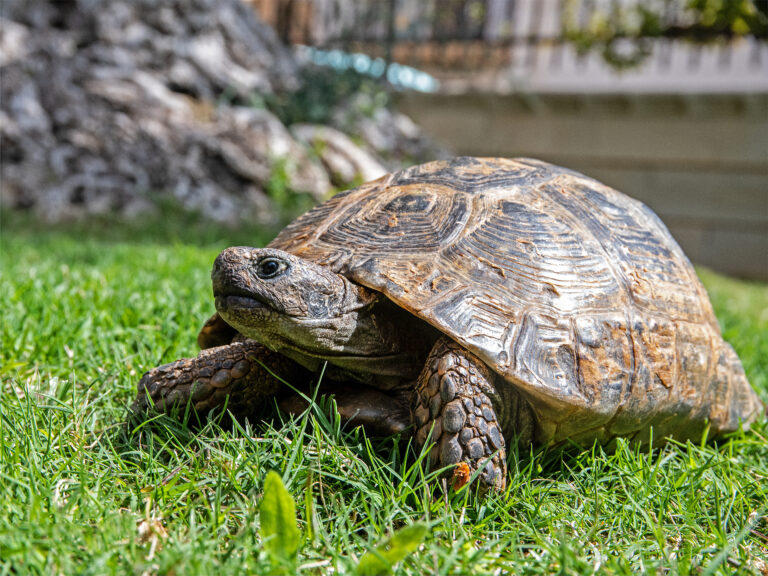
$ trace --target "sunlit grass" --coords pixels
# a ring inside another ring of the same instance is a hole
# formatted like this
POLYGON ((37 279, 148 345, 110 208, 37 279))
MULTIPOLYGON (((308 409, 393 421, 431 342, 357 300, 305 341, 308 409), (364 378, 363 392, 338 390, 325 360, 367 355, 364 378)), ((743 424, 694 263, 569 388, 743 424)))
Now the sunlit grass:
MULTIPOLYGON (((716 444, 673 444, 649 454, 620 443, 616 452, 608 455, 599 448, 578 454, 511 449, 507 492, 481 500, 463 492, 445 498, 432 474, 413 462, 416 456, 405 442, 367 440, 359 430, 346 430, 319 409, 297 420, 223 430, 213 423, 196 433, 165 417, 149 422, 129 420, 126 411, 142 371, 195 352, 196 330, 212 311, 209 267, 220 247, 248 242, 248 232, 200 232, 180 226, 168 230, 103 230, 93 237, 85 233, 28 231, 13 226, 3 231, 0 288, 2 332, 0 426, 0 574, 266 574, 269 569, 259 535, 258 503, 267 470, 277 470, 294 496, 302 529, 308 536, 299 553, 300 571, 312 574, 351 573, 359 557, 398 527, 422 519, 433 527, 422 549, 399 565, 397 574, 512 574, 759 573, 768 571, 768 447, 765 423, 716 444)), ((725 334, 742 358, 748 376, 765 402, 768 392, 768 285, 732 280, 701 271, 725 334)), ((256 243, 266 235, 253 232, 256 243)))

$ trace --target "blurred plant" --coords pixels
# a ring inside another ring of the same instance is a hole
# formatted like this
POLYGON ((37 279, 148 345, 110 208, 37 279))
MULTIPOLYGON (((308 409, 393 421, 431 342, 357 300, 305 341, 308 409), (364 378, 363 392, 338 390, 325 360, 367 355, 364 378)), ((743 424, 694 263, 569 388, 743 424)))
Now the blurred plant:
POLYGON ((291 167, 291 159, 282 157, 274 157, 271 162, 272 166, 270 175, 264 190, 276 209, 278 222, 285 224, 310 209, 316 204, 316 200, 309 194, 296 191, 291 188, 290 183, 289 171, 291 167))
MULTIPOLYGON (((302 546, 302 541, 311 540, 311 523, 308 523, 307 539, 303 539, 302 533, 297 526, 296 506, 291 495, 284 486, 281 476, 274 471, 270 471, 265 480, 263 497, 260 508, 261 533, 266 553, 274 569, 274 573, 283 574, 295 573, 297 556, 302 546)), ((417 550, 429 532, 428 524, 418 522, 398 529, 390 538, 385 539, 361 557, 354 571, 360 576, 389 575, 395 565, 417 550)), ((308 515, 311 515, 311 496, 305 495, 308 515)))
POLYGON ((264 105, 286 125, 298 123, 328 124, 338 106, 358 93, 369 93, 377 108, 388 105, 388 97, 381 83, 352 69, 340 70, 307 64, 301 71, 300 87, 294 91, 288 91, 270 94, 263 96, 264 105))
POLYGON ((361 557, 357 567, 357 573, 361 576, 375 576, 389 574, 396 564, 418 549, 422 542, 429 532, 428 526, 424 523, 415 523, 404 527, 395 532, 391 538, 386 539, 373 549, 367 552, 361 557))
POLYGON ((267 474, 264 487, 264 494, 260 508, 261 532, 264 539, 264 547, 270 560, 281 572, 291 567, 294 572, 296 558, 301 542, 301 533, 297 525, 295 504, 290 494, 286 489, 280 476, 272 471, 267 474))
POLYGON ((563 12, 563 33, 565 38, 576 46, 581 54, 597 50, 609 64, 619 69, 634 67, 642 64, 651 51, 654 39, 663 38, 679 38, 699 42, 709 42, 737 37, 750 36, 762 39, 768 38, 768 9, 750 0, 657 0, 630 3, 612 2, 607 9, 595 8, 594 3, 583 0, 565 0, 563 12))

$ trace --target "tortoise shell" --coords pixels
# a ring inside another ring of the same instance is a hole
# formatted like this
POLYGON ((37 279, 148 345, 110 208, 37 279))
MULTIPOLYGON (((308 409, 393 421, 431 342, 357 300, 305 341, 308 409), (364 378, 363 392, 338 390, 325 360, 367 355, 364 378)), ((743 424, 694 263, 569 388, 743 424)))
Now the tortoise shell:
POLYGON ((467 157, 415 166, 340 194, 294 221, 269 246, 312 260, 380 293, 466 347, 527 398, 538 418, 537 441, 548 442, 646 434, 652 425, 656 436, 697 437, 709 423, 714 433, 733 429, 756 416, 761 406, 732 348, 723 341, 709 299, 691 264, 658 217, 644 204, 579 173, 531 159, 481 159, 467 157))

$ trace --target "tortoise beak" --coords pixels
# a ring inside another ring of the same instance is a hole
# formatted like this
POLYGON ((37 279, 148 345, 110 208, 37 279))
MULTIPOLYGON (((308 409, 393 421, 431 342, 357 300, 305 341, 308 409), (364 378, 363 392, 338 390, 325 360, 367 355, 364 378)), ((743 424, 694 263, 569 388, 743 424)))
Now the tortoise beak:
POLYGON ((251 253, 254 249, 243 247, 234 247, 226 249, 219 254, 214 262, 211 274, 214 297, 233 295, 255 297, 249 272, 251 260, 251 253))
POLYGON ((213 292, 215 299, 215 306, 218 312, 225 315, 236 310, 274 309, 274 305, 259 291, 254 283, 258 283, 253 274, 253 262, 257 255, 257 250, 249 247, 230 247, 221 252, 214 262, 211 275, 213 292))

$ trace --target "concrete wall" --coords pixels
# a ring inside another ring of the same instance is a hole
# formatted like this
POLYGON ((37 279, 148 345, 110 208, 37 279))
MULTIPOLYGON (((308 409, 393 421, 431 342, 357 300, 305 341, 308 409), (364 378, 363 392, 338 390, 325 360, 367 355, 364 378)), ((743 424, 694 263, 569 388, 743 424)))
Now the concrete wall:
POLYGON ((532 156, 576 169, 645 202, 661 216, 692 261, 724 273, 745 278, 768 279, 768 94, 738 95, 567 95, 429 94, 409 93, 399 95, 398 107, 458 154, 485 156, 532 156))

